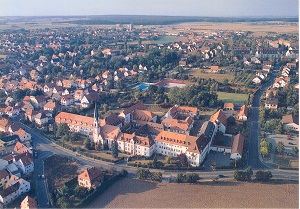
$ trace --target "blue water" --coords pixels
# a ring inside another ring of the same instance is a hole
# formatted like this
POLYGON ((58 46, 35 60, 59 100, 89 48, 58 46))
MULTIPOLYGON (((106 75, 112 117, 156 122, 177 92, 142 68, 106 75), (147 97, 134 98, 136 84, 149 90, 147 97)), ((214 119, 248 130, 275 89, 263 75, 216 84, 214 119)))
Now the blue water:
POLYGON ((139 89, 144 90, 148 88, 149 86, 143 83, 144 84, 142 84, 136 87, 139 89))

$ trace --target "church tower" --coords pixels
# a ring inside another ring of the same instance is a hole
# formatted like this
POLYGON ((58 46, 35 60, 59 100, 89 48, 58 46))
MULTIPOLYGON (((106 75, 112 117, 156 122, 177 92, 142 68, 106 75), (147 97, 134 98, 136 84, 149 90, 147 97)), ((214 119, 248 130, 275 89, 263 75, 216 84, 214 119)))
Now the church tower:
POLYGON ((97 105, 95 101, 94 119, 94 123, 93 121, 94 128, 93 135, 93 141, 96 143, 98 143, 100 139, 100 126, 98 112, 97 105))

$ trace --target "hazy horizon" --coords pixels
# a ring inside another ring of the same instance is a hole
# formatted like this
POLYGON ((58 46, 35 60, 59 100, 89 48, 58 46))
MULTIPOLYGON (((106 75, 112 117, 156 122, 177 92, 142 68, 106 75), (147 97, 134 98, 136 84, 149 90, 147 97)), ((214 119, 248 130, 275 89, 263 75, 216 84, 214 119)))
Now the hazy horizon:
POLYGON ((261 18, 265 17, 270 18, 281 18, 298 17, 298 0, 250 0, 217 0, 210 2, 199 0, 117 0, 96 0, 53 0, 49 1, 35 0, 25 0, 21 1, 17 0, 0 0, 0 17, 28 16, 41 16, 45 17, 50 16, 86 16, 109 15, 136 15, 159 16, 186 16, 209 17, 240 17, 261 18))

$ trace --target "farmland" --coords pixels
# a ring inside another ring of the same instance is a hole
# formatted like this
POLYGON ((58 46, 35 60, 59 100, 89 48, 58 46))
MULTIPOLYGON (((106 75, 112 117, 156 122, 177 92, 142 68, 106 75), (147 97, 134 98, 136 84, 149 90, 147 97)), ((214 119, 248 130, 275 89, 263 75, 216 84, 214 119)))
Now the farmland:
POLYGON ((299 193, 297 184, 268 184, 252 183, 230 182, 219 182, 218 184, 207 182, 208 183, 192 184, 183 184, 179 185, 174 183, 160 183, 148 182, 127 178, 125 178, 117 182, 102 195, 98 197, 88 206, 91 208, 226 208, 298 208, 298 197, 299 193))
POLYGON ((232 103, 241 105, 245 103, 247 100, 247 96, 249 95, 245 94, 230 93, 222 92, 217 92, 218 96, 218 100, 220 100, 224 102, 224 103, 227 102, 232 102, 232 103))

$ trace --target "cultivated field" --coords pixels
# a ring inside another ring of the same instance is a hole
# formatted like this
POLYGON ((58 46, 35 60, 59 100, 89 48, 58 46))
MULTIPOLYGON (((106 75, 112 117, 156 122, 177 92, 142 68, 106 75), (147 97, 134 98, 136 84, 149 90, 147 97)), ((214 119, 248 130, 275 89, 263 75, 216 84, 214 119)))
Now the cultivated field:
POLYGON ((162 183, 146 182, 127 178, 121 180, 108 189, 105 193, 96 198, 89 206, 89 208, 298 208, 298 197, 299 193, 297 184, 271 184, 249 183, 232 182, 206 183, 201 183, 196 185, 190 184, 162 183))
POLYGON ((200 71, 202 71, 201 69, 193 68, 194 69, 190 69, 185 72, 187 74, 193 75, 194 77, 199 78, 209 79, 210 78, 215 80, 219 82, 223 82, 223 81, 226 77, 229 81, 233 80, 234 77, 233 74, 224 74, 208 73, 204 73, 200 71))
POLYGON ((218 100, 220 100, 224 102, 224 103, 227 102, 231 102, 235 104, 243 105, 246 100, 247 102, 247 96, 249 95, 245 94, 232 93, 222 92, 217 92, 218 96, 218 100))
POLYGON ((170 33, 174 33, 179 30, 182 31, 187 31, 191 30, 195 32, 210 32, 216 30, 222 30, 243 31, 252 31, 254 36, 266 35, 269 33, 297 33, 298 35, 298 23, 278 22, 243 22, 227 23, 229 22, 223 23, 201 22, 196 22, 194 23, 188 23, 174 24, 172 28, 167 31, 170 33))

